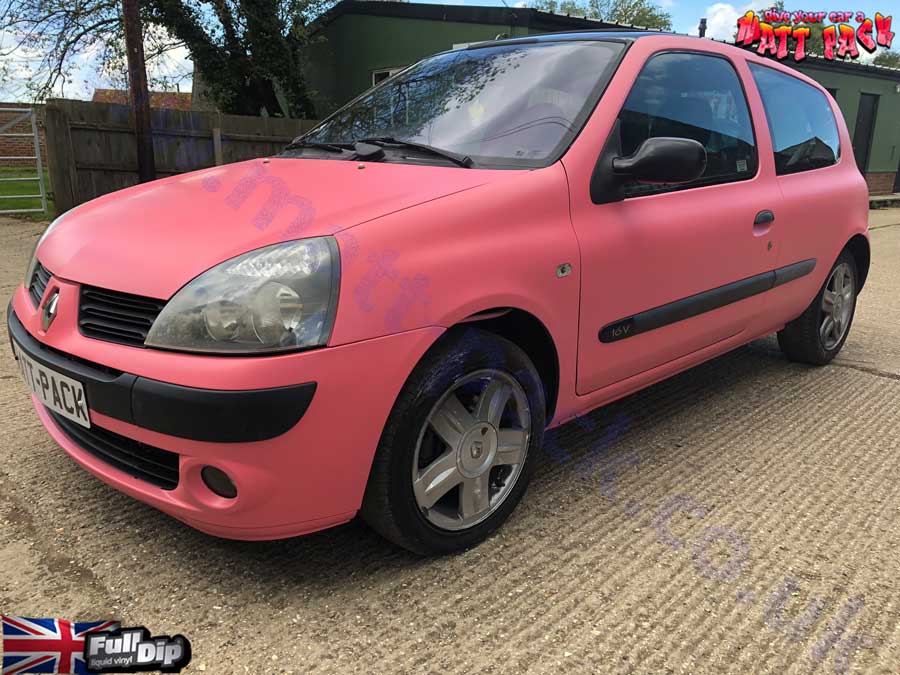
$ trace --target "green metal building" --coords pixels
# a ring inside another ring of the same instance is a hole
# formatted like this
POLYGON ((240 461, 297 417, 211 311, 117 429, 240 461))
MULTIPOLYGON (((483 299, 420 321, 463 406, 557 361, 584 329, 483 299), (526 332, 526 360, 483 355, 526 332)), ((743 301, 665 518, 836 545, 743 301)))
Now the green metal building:
MULTIPOLYGON (((364 0, 343 0, 309 26, 316 38, 309 51, 308 79, 315 92, 317 112, 320 118, 393 73, 431 54, 475 42, 551 32, 603 28, 635 29, 636 27, 523 8, 428 4, 364 0)), ((900 191, 900 70, 848 62, 834 62, 809 56, 797 69, 816 80, 832 92, 843 112, 853 139, 854 152, 872 194, 887 194, 900 191)))

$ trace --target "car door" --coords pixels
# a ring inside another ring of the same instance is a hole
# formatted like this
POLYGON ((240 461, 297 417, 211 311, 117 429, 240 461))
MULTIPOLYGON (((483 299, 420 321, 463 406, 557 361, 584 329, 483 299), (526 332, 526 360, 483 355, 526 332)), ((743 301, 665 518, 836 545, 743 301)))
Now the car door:
POLYGON ((698 140, 707 151, 708 163, 701 177, 684 185, 625 183, 624 200, 601 204, 572 204, 573 223, 581 248, 581 293, 576 391, 580 396, 652 369, 736 335, 748 329, 764 310, 765 295, 774 265, 772 218, 781 197, 768 166, 761 172, 754 127, 741 78, 731 60, 715 53, 670 50, 651 54, 641 66, 610 133, 620 132, 621 156, 631 155, 649 137, 680 137, 698 140))

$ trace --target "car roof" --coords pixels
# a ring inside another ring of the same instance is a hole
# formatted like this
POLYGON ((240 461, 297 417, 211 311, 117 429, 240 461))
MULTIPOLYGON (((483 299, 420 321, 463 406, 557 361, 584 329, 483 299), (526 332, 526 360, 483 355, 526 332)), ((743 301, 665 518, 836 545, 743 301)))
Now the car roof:
POLYGON ((666 35, 677 35, 673 33, 656 29, 640 30, 623 30, 616 28, 608 29, 590 29, 560 32, 547 33, 530 36, 536 38, 540 41, 546 41, 558 39, 608 39, 612 38, 633 39, 637 39, 661 34, 666 35))
POLYGON ((670 32, 666 32, 654 29, 642 30, 623 30, 615 28, 612 29, 592 29, 546 33, 531 35, 524 37, 510 38, 473 43, 466 49, 475 49, 504 44, 519 44, 581 40, 608 40, 613 39, 629 41, 647 37, 664 35, 672 37, 685 37, 670 32))
MULTIPOLYGON (((473 50, 501 45, 522 44, 534 44, 573 41, 608 41, 613 40, 628 43, 652 38, 668 40, 682 49, 690 49, 692 43, 700 43, 704 45, 703 51, 710 51, 722 54, 731 54, 740 53, 756 61, 754 54, 731 43, 655 29, 636 30, 624 30, 620 28, 608 28, 606 29, 593 29, 553 32, 520 37, 474 43, 464 48, 473 50)), ((796 76, 799 74, 776 62, 766 59, 767 65, 796 76)))
POLYGON ((703 43, 702 51, 733 57, 739 56, 748 62, 768 67, 800 80, 825 92, 822 85, 803 73, 773 59, 767 58, 728 42, 656 29, 646 29, 624 30, 620 28, 592 28, 583 30, 573 30, 538 34, 521 37, 473 43, 463 48, 441 52, 443 54, 455 51, 474 50, 503 45, 523 44, 534 44, 573 41, 608 41, 612 40, 629 43, 642 39, 654 38, 668 42, 674 49, 691 49, 693 44, 703 43))

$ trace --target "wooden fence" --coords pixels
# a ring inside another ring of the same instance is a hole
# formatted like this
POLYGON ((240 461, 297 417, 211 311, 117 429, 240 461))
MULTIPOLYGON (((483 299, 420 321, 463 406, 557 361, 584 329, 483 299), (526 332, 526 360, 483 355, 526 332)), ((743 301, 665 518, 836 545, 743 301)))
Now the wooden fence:
MULTIPOLYGON (((136 146, 131 108, 123 105, 59 99, 51 99, 46 103, 45 116, 49 169, 57 213, 61 213, 85 201, 138 183, 136 146)), ((312 128, 318 122, 307 120, 238 116, 205 111, 184 111, 168 109, 151 109, 156 170, 158 178, 222 164, 276 154, 296 136, 312 128)))

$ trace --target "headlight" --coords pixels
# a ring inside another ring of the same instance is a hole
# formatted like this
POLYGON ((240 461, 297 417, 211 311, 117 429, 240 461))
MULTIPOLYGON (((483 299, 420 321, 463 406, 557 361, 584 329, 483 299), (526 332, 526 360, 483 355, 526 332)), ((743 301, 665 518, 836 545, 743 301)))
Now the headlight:
POLYGON ((67 216, 79 207, 75 207, 55 218, 39 238, 32 251, 26 271, 24 282, 25 288, 29 287, 33 278, 35 270, 38 260, 36 254, 39 247, 55 227, 67 216))
POLYGON ((334 321, 339 283, 339 254, 336 242, 331 236, 280 243, 244 254, 217 265, 188 283, 168 302, 151 327, 145 346, 196 352, 227 353, 278 352, 323 345, 327 342, 334 321))

